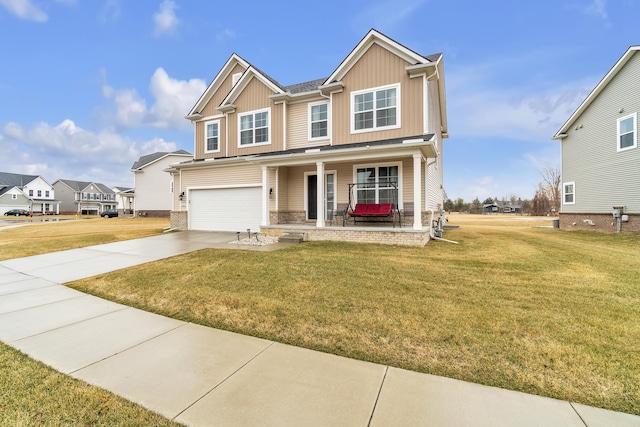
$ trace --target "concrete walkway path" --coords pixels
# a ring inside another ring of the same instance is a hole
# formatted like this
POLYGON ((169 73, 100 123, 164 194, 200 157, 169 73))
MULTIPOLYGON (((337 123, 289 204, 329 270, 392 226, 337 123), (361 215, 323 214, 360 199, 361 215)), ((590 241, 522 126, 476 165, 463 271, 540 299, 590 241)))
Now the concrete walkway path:
POLYGON ((178 422, 195 426, 500 426, 640 426, 640 417, 617 412, 354 360, 183 322, 142 311, 81 293, 66 287, 62 283, 204 248, 228 248, 258 250, 275 250, 286 245, 280 244, 258 247, 230 245, 236 234, 182 232, 0 262, 0 340, 51 366, 61 372, 111 391, 178 422))

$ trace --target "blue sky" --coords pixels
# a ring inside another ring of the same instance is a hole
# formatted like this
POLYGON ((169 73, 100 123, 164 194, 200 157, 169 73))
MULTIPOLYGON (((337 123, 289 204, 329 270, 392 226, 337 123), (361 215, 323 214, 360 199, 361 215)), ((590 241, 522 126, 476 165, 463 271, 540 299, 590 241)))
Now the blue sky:
POLYGON ((284 85, 327 77, 372 27, 421 54, 444 53, 450 138, 444 142, 445 188, 449 197, 466 199, 517 196, 531 199, 540 180, 542 167, 560 167, 559 143, 550 138, 630 45, 639 44, 640 0, 547 0, 529 1, 485 0, 389 0, 302 2, 225 2, 202 0, 0 0, 0 171, 41 175, 51 183, 59 178, 102 182, 108 186, 134 184, 130 166, 142 155, 158 151, 193 150, 193 131, 184 117, 233 51, 284 85))

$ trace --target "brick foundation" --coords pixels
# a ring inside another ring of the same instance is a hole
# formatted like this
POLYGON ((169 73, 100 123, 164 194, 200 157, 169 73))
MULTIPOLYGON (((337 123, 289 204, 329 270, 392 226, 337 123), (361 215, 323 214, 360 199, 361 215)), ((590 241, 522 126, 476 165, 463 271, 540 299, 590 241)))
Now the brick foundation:
POLYGON ((339 241, 359 243, 373 243, 404 246, 417 246, 422 247, 426 245, 430 239, 428 230, 396 229, 379 229, 360 227, 332 227, 320 228, 305 226, 290 227, 273 225, 275 226, 261 227, 261 234, 274 237, 279 237, 285 233, 294 233, 303 234, 306 241, 339 241))
MULTIPOLYGON (((616 219, 610 214, 603 214, 599 213, 595 214, 583 213, 559 213, 560 229, 576 229, 597 231, 606 232, 617 232, 617 228, 616 219)), ((634 214, 622 213, 629 216, 629 222, 621 222, 621 232, 632 232, 636 233, 640 232, 640 215, 634 214)))

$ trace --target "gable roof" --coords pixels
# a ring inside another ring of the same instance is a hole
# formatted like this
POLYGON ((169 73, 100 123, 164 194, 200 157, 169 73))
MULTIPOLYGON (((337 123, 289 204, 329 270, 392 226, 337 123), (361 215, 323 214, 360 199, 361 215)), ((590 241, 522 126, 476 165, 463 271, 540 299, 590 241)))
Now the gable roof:
POLYGON ((279 83, 269 76, 262 72, 257 68, 252 65, 250 65, 222 102, 219 107, 219 109, 226 107, 230 109, 235 108, 232 104, 238 97, 254 77, 256 78, 276 94, 281 94, 285 93, 285 89, 279 83))
POLYGON ((38 178, 38 176, 34 175, 15 174, 13 173, 0 172, 0 185, 22 187, 25 185, 38 178))
POLYGON ((95 186, 103 193, 111 194, 115 194, 110 188, 105 185, 101 183, 80 181, 59 179, 55 182, 61 182, 76 192, 80 192, 85 189, 91 185, 95 186))
POLYGON ((173 155, 192 156, 192 154, 184 150, 178 150, 173 152, 158 152, 142 156, 132 165, 131 170, 138 170, 169 155, 173 155))
POLYGON ((198 100, 194 106, 186 116, 187 119, 197 119, 201 117, 200 113, 215 93, 237 64, 241 65, 246 70, 251 64, 235 53, 233 53, 220 70, 198 100))
POLYGON ((566 137, 568 131, 574 123, 579 117, 597 97, 633 56, 636 52, 640 51, 640 45, 630 46, 622 56, 602 79, 564 124, 556 133, 552 139, 560 140, 566 137))

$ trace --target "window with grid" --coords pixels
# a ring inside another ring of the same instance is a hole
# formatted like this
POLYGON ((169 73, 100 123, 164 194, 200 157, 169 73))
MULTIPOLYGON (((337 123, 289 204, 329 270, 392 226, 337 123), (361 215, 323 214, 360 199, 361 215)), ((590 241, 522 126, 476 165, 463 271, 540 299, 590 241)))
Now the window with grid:
POLYGON ((352 132, 360 132, 370 130, 380 130, 399 126, 399 85, 395 85, 364 91, 354 92, 352 95, 352 132))
POLYGON ((205 152, 215 152, 219 151, 219 121, 205 123, 205 152))
POLYGON ((574 204, 575 202, 575 182, 570 182, 572 183, 568 183, 564 184, 564 199, 563 199, 565 204, 574 204))
POLYGON ((240 115, 240 146, 267 144, 269 143, 269 110, 264 111, 254 112, 248 114, 240 115))
POLYGON ((637 128, 637 115, 638 114, 634 113, 618 119, 617 122, 618 142, 617 151, 622 151, 634 148, 637 146, 636 128, 637 128))
POLYGON ((377 167, 366 167, 358 168, 356 172, 357 180, 356 198, 358 203, 363 203, 367 204, 376 203, 392 203, 397 204, 399 173, 399 166, 379 166, 377 167))
POLYGON ((310 139, 317 138, 328 137, 328 103, 321 103, 323 104, 310 105, 310 139))

